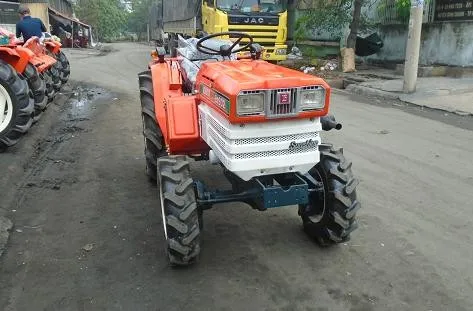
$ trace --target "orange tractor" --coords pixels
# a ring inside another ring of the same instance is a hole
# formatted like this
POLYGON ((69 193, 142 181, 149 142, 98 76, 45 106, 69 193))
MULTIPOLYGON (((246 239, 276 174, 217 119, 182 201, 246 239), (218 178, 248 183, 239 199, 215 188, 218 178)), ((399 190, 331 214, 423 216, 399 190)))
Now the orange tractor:
POLYGON ((171 265, 188 265, 196 261, 200 252, 200 234, 203 227, 203 211, 217 204, 232 202, 243 202, 260 211, 285 206, 296 206, 306 233, 323 247, 348 241, 351 232, 357 228, 356 214, 360 206, 356 193, 357 180, 352 173, 352 163, 345 158, 342 149, 334 149, 331 144, 322 143, 320 132, 342 127, 329 112, 331 88, 323 79, 260 60, 262 49, 249 34, 234 32, 213 34, 200 39, 179 39, 181 47, 176 58, 166 58, 164 48, 157 48, 147 71, 140 73, 139 77, 147 176, 158 184, 166 246, 166 253, 171 265), (193 179, 190 169, 191 160, 208 162, 222 167, 222 174, 231 184, 231 190, 211 189, 201 181, 193 179), (244 51, 249 51, 249 59, 237 59, 235 54, 244 51))
POLYGON ((56 92, 60 90, 62 83, 66 83, 70 73, 69 63, 60 48, 60 43, 49 40, 44 40, 44 42, 35 36, 24 43, 16 39, 14 34, 1 28, 2 40, 8 40, 0 45, 1 76, 0 101, 5 104, 0 104, 0 150, 15 144, 23 134, 27 132, 33 122, 38 121, 42 113, 50 102, 54 99, 56 92))

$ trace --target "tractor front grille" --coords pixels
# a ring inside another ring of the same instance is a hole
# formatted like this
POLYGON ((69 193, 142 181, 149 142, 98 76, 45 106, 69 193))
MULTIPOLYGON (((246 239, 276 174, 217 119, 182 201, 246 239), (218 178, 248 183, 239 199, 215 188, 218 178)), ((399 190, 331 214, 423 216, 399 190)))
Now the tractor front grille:
POLYGON ((273 117, 288 116, 293 115, 297 113, 297 105, 296 107, 297 100, 296 96, 297 96, 297 89, 278 89, 276 90, 270 90, 270 100, 268 112, 268 117, 273 117))

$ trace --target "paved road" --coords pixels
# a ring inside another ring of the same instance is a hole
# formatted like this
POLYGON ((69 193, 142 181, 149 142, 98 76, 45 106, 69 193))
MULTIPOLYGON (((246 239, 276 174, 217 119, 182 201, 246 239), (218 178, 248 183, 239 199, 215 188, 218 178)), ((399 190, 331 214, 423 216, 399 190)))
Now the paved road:
MULTIPOLYGON (((147 181, 145 176, 137 84, 137 73, 146 68, 150 48, 142 45, 122 44, 114 46, 120 50, 105 56, 96 56, 77 51, 70 54, 73 72, 71 86, 75 93, 66 106, 54 108, 43 121, 44 140, 32 134, 13 150, 18 161, 22 159, 22 148, 36 147, 33 157, 28 158, 20 177, 17 172, 1 206, 15 224, 6 252, 0 262, 0 310, 320 310, 470 310, 473 305, 473 249, 472 245, 473 159, 472 131, 454 125, 465 124, 465 120, 435 112, 422 116, 376 102, 367 103, 346 95, 333 95, 333 111, 344 124, 344 130, 325 134, 326 139, 344 147, 346 154, 353 160, 355 173, 361 178, 359 194, 363 207, 359 214, 360 227, 348 244, 327 250, 320 249, 303 234, 296 210, 282 209, 260 213, 239 204, 229 204, 206 213, 203 253, 199 264, 190 269, 173 270, 167 267, 163 251, 163 236, 156 190, 147 181)), ((196 176, 219 183, 218 168, 198 165, 194 168, 196 176)), ((15 166, 11 156, 0 160, 0 170, 15 166)))

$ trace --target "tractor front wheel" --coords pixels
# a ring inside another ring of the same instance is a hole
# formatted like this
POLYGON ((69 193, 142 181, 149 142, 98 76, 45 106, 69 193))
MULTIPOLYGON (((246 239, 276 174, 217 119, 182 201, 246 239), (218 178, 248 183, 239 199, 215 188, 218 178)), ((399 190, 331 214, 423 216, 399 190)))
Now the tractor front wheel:
POLYGON ((357 199, 356 188, 358 181, 353 175, 351 168, 352 163, 346 160, 342 149, 336 151, 331 145, 320 145, 320 161, 305 177, 308 183, 315 186, 320 185, 318 191, 309 193, 309 204, 299 206, 299 214, 302 219, 305 232, 321 246, 325 247, 340 243, 347 242, 350 238, 350 233, 357 228, 356 213, 360 209, 360 204, 357 199))
POLYGON ((28 83, 29 88, 33 93, 35 113, 34 114, 34 122, 37 122, 41 116, 42 113, 45 109, 47 105, 48 99, 46 95, 46 83, 42 76, 38 72, 36 68, 32 64, 28 64, 24 72, 24 75, 28 83))
POLYGON ((34 102, 30 95, 28 84, 8 63, 0 60, 0 151, 2 151, 18 142, 21 136, 29 130, 33 121, 32 117, 34 112, 34 102))
POLYGON ((157 172, 156 164, 158 158, 167 155, 163 135, 161 130, 157 122, 156 118, 154 100, 154 94, 152 78, 150 70, 139 74, 140 97, 142 110, 142 115, 143 131, 145 147, 146 167, 146 173, 151 181, 156 182, 157 178, 156 172, 157 172))
POLYGON ((199 215, 194 188, 194 183, 190 173, 190 166, 185 156, 171 156, 158 159, 157 164, 158 187, 160 192, 160 198, 162 214, 162 218, 166 240, 166 251, 169 262, 173 266, 187 266, 197 261, 198 256, 200 252, 200 232, 199 215))

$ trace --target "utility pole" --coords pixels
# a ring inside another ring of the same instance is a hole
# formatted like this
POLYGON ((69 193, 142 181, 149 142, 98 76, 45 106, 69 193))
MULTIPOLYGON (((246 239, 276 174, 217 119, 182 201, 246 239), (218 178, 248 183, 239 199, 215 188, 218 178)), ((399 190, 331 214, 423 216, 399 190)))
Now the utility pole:
POLYGON ((404 68, 404 76, 403 91, 406 93, 411 93, 415 92, 416 88, 417 79, 420 48, 420 43, 422 26, 423 16, 423 8, 424 0, 412 0, 409 23, 407 47, 406 48, 406 56, 404 68))

